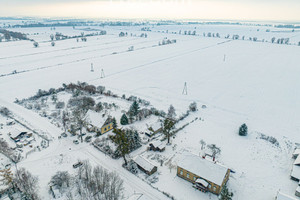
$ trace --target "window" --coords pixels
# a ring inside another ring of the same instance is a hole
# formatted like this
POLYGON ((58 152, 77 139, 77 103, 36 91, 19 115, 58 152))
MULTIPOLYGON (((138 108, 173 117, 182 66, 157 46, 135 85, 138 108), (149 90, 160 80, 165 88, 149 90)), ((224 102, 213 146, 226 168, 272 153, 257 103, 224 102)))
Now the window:
POLYGON ((104 128, 104 132, 105 131, 108 129, 104 128))
POLYGON ((197 179, 198 178, 194 176, 193 180, 194 179, 195 182, 197 179))
POLYGON ((211 185, 209 184, 208 188, 211 189, 211 185))
POLYGON ((187 174, 187 178, 190 178, 190 176, 188 172, 187 174))
POLYGON ((216 186, 214 186, 213 189, 213 191, 216 191, 216 186))
POLYGON ((181 169, 180 171, 180 175, 183 175, 183 170, 181 169))

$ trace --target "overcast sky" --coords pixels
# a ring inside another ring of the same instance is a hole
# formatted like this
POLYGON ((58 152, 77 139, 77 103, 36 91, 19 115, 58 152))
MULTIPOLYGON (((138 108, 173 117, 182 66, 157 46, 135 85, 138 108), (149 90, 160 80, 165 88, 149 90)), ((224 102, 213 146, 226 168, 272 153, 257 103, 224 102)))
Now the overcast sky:
POLYGON ((120 18, 127 19, 131 18, 152 19, 212 19, 220 20, 224 19, 231 20, 282 20, 296 21, 300 22, 300 0, 50 0, 0 0, 0 16, 29 16, 52 17, 66 17, 89 18, 120 18))

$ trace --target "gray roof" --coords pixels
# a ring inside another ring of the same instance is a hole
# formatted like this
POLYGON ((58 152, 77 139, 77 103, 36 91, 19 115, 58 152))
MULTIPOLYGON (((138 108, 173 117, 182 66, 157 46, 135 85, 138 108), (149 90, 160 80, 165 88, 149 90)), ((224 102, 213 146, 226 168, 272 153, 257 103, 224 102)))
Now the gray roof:
POLYGON ((187 154, 179 163, 178 166, 200 177, 216 184, 220 186, 222 184, 228 169, 228 168, 225 167, 214 162, 212 162, 196 155, 191 154, 187 154))

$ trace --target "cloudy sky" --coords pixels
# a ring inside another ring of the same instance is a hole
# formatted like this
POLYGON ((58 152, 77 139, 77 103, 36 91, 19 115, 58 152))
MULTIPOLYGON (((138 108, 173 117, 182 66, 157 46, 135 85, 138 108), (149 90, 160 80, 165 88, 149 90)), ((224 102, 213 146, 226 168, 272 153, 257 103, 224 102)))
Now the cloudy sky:
POLYGON ((300 22, 300 0, 0 0, 0 16, 30 16, 53 17, 66 17, 89 18, 99 18, 130 19, 134 18, 143 19, 147 18, 150 19, 213 19, 218 20, 222 19, 233 20, 265 20, 296 21, 300 22))

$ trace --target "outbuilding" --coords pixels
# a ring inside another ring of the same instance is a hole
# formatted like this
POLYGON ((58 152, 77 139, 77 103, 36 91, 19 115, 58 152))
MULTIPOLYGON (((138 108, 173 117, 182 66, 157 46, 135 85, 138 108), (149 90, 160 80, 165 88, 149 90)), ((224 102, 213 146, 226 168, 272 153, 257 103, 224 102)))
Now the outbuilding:
POLYGON ((134 161, 137 165, 139 169, 149 175, 151 175, 157 171, 157 166, 156 166, 150 162, 150 161, 143 157, 139 155, 137 156, 133 159, 134 161))

